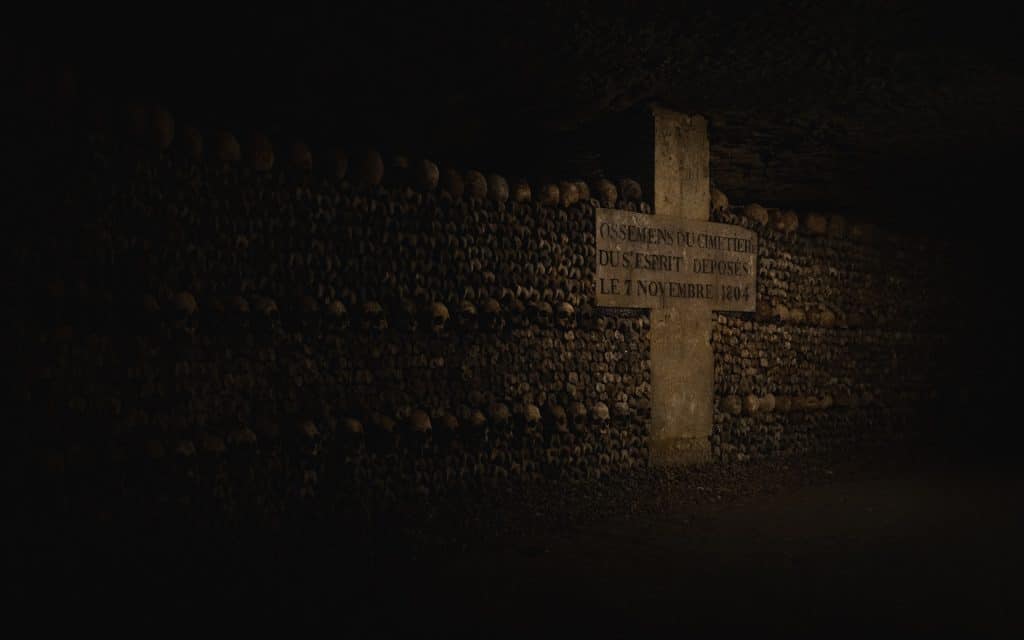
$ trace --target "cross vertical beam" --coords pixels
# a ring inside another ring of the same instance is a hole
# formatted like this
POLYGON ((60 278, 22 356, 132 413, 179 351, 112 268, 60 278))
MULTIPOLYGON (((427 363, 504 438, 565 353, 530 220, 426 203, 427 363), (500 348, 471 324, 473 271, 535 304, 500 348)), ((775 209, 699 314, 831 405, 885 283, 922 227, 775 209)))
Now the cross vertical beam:
MULTIPOLYGON (((710 458, 710 434, 712 429, 714 364, 711 342, 712 311, 709 305, 667 306, 651 309, 651 385, 652 431, 650 441, 652 460, 655 464, 688 463, 702 462, 710 458)), ((655 105, 652 109, 654 133, 654 214, 659 218, 672 216, 690 220, 708 221, 710 208, 709 147, 706 121, 703 117, 686 115, 655 105)))

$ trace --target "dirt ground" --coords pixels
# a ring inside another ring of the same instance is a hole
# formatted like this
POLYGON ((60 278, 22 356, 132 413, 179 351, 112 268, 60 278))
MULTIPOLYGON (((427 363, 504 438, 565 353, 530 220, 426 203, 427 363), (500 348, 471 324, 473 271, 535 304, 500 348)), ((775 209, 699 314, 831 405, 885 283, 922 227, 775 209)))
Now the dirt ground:
POLYGON ((812 458, 730 467, 652 470, 597 485, 539 486, 502 497, 486 505, 444 504, 400 518, 382 519, 365 531, 343 530, 338 523, 308 523, 274 531, 187 531, 53 532, 9 544, 14 602, 23 607, 49 601, 94 612, 96 603, 133 603, 128 610, 151 617, 182 611, 255 620, 299 613, 303 620, 321 619, 334 629, 466 632, 478 635, 574 633, 616 638, 661 630, 783 630, 846 636, 881 630, 1023 630, 1021 477, 1009 461, 964 460, 954 452, 927 450, 812 458))

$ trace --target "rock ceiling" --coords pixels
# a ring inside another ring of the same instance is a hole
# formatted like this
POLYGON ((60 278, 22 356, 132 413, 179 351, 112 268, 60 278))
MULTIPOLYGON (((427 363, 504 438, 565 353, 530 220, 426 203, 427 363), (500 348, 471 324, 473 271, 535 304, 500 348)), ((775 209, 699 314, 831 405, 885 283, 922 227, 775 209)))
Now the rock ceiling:
POLYGON ((109 16, 84 30, 73 18, 55 40, 66 45, 87 82, 118 92, 154 96, 187 118, 211 125, 269 129, 271 134, 365 142, 513 172, 531 170, 553 155, 574 155, 572 171, 599 171, 612 150, 599 143, 621 113, 653 100, 710 117, 713 180, 735 200, 796 207, 826 207, 869 214, 900 204, 936 202, 956 189, 972 188, 990 174, 982 166, 1006 161, 1024 135, 1024 63, 1017 39, 1017 16, 975 5, 942 10, 935 4, 879 1, 819 2, 794 1, 759 4, 757 9, 723 8, 719 2, 629 3, 629 8, 551 2, 441 11, 433 3, 370 10, 338 9, 277 15, 270 9, 238 15, 169 16, 157 24, 149 16, 109 16))

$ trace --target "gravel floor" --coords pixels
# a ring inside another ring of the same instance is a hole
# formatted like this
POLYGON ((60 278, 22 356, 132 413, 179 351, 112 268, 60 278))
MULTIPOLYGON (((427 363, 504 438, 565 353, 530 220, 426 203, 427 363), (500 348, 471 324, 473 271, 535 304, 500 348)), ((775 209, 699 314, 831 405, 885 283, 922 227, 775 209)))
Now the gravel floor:
POLYGON ((50 530, 9 544, 8 585, 21 612, 41 603, 95 613, 114 601, 136 614, 158 615, 174 609, 196 615, 294 616, 328 618, 335 629, 467 632, 476 635, 581 633, 621 637, 660 630, 783 630, 850 635, 869 630, 990 630, 1021 626, 1015 614, 1024 601, 1018 579, 1024 564, 1018 541, 1024 532, 1017 502, 1022 483, 1011 464, 956 460, 947 452, 901 450, 842 457, 813 457, 729 467, 652 469, 595 484, 530 486, 482 501, 447 500, 428 508, 421 504, 358 524, 295 519, 274 530, 170 528, 155 522, 117 530, 50 530))

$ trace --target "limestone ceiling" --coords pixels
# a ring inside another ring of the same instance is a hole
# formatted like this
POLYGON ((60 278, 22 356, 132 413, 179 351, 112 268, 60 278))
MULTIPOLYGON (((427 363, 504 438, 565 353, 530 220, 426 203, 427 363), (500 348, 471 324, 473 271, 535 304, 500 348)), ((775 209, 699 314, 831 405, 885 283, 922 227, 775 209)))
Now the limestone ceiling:
POLYGON ((617 7, 555 2, 441 10, 434 4, 366 10, 344 8, 279 15, 269 9, 240 15, 171 17, 158 24, 119 30, 109 26, 86 30, 87 37, 106 46, 83 47, 80 27, 61 36, 90 82, 118 91, 154 95, 194 120, 322 139, 358 140, 512 170, 528 170, 539 150, 563 149, 577 155, 574 170, 599 170, 609 150, 598 142, 619 113, 651 100, 710 116, 712 143, 712 177, 734 200, 870 211, 897 197, 912 203, 959 186, 969 187, 987 174, 978 166, 1007 155, 1024 136, 1024 63, 1017 40, 1017 10, 988 10, 978 3, 946 9, 937 4, 864 0, 817 2, 760 2, 754 10, 710 2, 630 3, 617 7))

